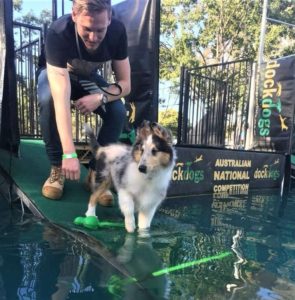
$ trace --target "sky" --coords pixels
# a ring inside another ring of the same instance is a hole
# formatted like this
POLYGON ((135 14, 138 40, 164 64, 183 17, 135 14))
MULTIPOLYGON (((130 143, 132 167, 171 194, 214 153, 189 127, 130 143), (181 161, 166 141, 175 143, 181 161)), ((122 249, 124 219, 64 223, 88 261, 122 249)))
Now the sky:
MULTIPOLYGON (((37 15, 43 10, 46 9, 51 10, 52 6, 52 0, 23 0, 22 11, 21 13, 24 14, 28 13, 29 11, 33 10, 34 14, 37 15)), ((72 1, 68 0, 64 0, 65 9, 65 13, 69 13, 71 11, 72 1)), ((124 1, 125 0, 112 0, 112 5, 114 5, 124 1)), ((61 0, 57 0, 58 10, 60 9, 61 11, 61 5, 62 1, 61 0)))

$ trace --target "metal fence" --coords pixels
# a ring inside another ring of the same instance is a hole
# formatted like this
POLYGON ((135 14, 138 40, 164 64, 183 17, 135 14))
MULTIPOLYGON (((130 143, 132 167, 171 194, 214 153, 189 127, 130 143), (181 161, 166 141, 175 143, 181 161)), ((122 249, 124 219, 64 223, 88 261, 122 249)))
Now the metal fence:
POLYGON ((14 22, 15 59, 17 86, 18 114, 19 112, 19 127, 21 136, 34 137, 40 137, 40 129, 38 123, 38 115, 36 95, 35 89, 36 85, 36 73, 38 65, 38 59, 42 43, 42 29, 36 26, 14 22))
MULTIPOLYGON (((250 87, 252 72, 252 63, 247 59, 223 64, 213 65, 194 69, 182 68, 180 91, 178 126, 178 144, 184 144, 244 149, 248 124, 248 119, 250 87)), ((39 113, 36 94, 36 74, 38 67, 38 60, 43 42, 43 28, 17 22, 14 22, 15 54, 15 61, 17 77, 17 90, 20 133, 22 137, 41 138, 41 134, 39 122, 39 113)), ((84 116, 74 109, 72 113, 73 133, 75 144, 86 142, 82 130, 82 126, 85 121, 97 128, 101 121, 98 115, 84 116)))
POLYGON ((212 146, 226 148, 237 148, 244 149, 245 145, 248 122, 249 103, 250 95, 252 71, 252 63, 246 59, 222 64, 218 64, 192 69, 183 67, 181 74, 179 115, 178 120, 178 144, 183 145, 193 145, 212 146))

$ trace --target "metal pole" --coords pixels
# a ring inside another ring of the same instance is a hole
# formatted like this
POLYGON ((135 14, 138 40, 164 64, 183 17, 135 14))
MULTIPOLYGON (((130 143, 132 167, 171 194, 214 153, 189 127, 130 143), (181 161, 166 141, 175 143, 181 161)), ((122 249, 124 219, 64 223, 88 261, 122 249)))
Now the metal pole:
POLYGON ((249 100, 248 119, 247 118, 248 125, 246 137, 245 150, 250 150, 253 148, 254 136, 255 109, 257 108, 255 107, 256 101, 256 87, 257 65, 258 64, 254 63, 252 69, 251 81, 250 86, 250 96, 249 100))
POLYGON ((295 28, 295 24, 293 24, 286 22, 271 18, 267 18, 268 21, 284 25, 294 28, 295 28))
POLYGON ((2 125, 1 127, 2 111, 4 89, 4 75, 6 56, 6 43, 5 24, 5 20, 4 16, 5 4, 3 0, 0 0, 0 39, 1 43, 0 50, 0 137, 1 135, 1 131, 2 125))
POLYGON ((52 21, 55 21, 57 18, 57 0, 52 0, 52 21))
POLYGON ((259 45, 258 58, 258 70, 260 70, 261 64, 263 62, 264 44, 266 27, 267 19, 267 14, 268 0, 264 0, 263 4, 263 8, 261 24, 260 37, 259 45))

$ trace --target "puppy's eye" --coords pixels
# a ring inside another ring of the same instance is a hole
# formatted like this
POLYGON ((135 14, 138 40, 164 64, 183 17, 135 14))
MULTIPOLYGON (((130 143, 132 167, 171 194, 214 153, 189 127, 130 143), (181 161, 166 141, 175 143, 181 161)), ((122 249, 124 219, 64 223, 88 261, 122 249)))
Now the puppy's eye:
POLYGON ((151 152, 153 154, 151 155, 156 155, 158 151, 157 149, 153 148, 151 152))
POLYGON ((139 152, 143 153, 144 151, 144 147, 143 149, 142 145, 139 145, 137 149, 138 149, 139 152))

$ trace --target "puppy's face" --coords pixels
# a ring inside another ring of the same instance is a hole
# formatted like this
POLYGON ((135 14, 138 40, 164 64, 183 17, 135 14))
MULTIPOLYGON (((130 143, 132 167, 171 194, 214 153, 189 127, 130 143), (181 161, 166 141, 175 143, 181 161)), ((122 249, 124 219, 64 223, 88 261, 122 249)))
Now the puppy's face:
POLYGON ((134 145, 132 154, 134 159, 138 164, 138 168, 140 172, 149 174, 160 169, 168 166, 172 163, 173 159, 172 139, 172 135, 170 131, 156 123, 152 123, 145 121, 142 125, 137 132, 137 137, 136 141, 134 145))

